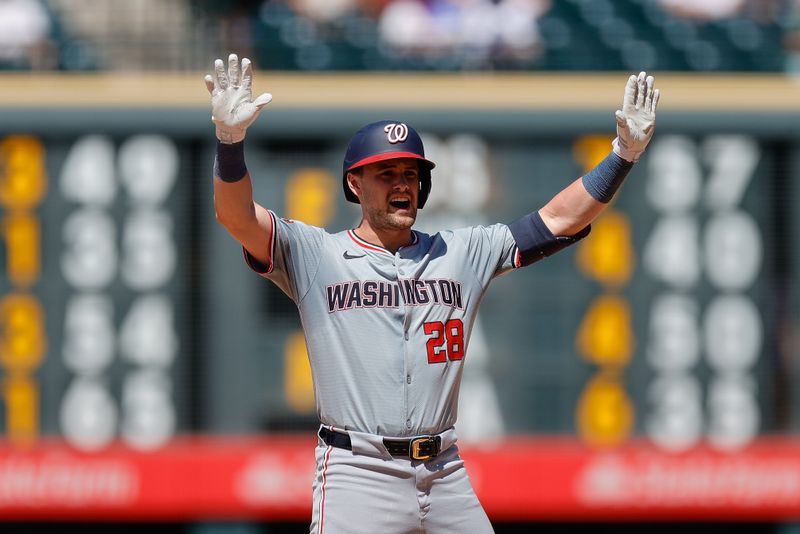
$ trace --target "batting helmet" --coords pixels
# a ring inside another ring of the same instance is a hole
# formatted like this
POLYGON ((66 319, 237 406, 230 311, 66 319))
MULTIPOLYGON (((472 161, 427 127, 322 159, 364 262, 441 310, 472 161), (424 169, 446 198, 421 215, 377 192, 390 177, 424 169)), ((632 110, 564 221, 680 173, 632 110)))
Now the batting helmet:
POLYGON ((431 170, 436 166, 433 162, 426 159, 423 144, 419 135, 413 128, 399 121, 384 120, 365 125, 352 138, 346 151, 343 164, 343 186, 345 197, 350 202, 359 203, 359 199, 350 189, 347 182, 347 173, 357 168, 368 164, 395 158, 413 158, 419 160, 419 172, 420 186, 418 202, 418 208, 423 208, 431 189, 431 170))

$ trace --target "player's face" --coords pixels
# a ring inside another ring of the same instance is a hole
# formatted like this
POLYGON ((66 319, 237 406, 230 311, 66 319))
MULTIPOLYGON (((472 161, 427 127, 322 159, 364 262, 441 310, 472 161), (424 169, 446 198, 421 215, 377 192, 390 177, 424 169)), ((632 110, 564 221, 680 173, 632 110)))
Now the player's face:
POLYGON ((398 158, 366 165, 362 169, 361 176, 358 182, 360 189, 359 197, 365 217, 375 230, 405 230, 411 228, 416 218, 419 187, 419 174, 418 161, 412 158, 398 158))

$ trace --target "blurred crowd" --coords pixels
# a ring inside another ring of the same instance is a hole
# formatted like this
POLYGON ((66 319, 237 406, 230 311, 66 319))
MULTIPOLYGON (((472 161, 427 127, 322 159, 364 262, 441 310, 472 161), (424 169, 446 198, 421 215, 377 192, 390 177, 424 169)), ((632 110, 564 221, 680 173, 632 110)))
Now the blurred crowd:
POLYGON ((54 66, 49 62, 53 55, 48 49, 52 46, 50 38, 51 32, 51 24, 49 14, 39 0, 0 0, 0 64, 5 68, 50 68, 54 66))
POLYGON ((206 69, 208 59, 230 50, 252 57, 259 68, 297 70, 607 70, 639 68, 663 70, 728 71, 769 71, 794 70, 795 54, 800 54, 800 0, 278 0, 0 0, 0 68, 9 69, 91 70, 95 69, 156 70, 206 69))

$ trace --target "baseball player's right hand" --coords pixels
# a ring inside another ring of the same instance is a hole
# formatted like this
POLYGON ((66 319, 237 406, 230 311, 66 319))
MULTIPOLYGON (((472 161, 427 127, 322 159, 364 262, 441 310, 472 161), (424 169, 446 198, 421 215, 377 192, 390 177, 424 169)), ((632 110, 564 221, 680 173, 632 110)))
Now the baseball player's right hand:
POLYGON ((638 76, 631 75, 626 83, 622 109, 616 111, 617 137, 613 143, 614 152, 619 156, 627 161, 636 162, 644 151, 654 132, 656 113, 656 109, 660 94, 659 90, 654 88, 654 78, 641 71, 638 76))
POLYGON ((256 119, 264 106, 272 100, 272 94, 264 93, 252 100, 252 67, 249 59, 243 58, 240 66, 237 54, 229 54, 227 73, 222 59, 216 59, 214 66, 214 76, 206 75, 204 79, 208 90, 211 94, 212 114, 212 121, 216 124, 216 136, 222 143, 231 144, 244 140, 246 130, 256 119))

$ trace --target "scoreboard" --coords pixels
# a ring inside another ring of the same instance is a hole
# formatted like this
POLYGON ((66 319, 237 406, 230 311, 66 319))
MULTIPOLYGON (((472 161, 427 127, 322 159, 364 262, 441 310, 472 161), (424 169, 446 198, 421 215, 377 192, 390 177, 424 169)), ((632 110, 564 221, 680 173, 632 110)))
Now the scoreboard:
MULTIPOLYGON (((312 436, 316 425, 312 384, 299 320, 291 300, 245 267, 239 247, 214 220, 211 183, 214 138, 204 101, 199 96, 188 105, 106 104, 78 109, 68 98, 45 109, 0 109, 0 421, 6 449, 20 454, 50 446, 85 454, 160 454, 188 438, 225 440, 234 436, 284 436, 299 429, 312 436)), ((796 239, 799 157, 797 114, 755 110, 697 111, 671 107, 666 86, 654 140, 588 238, 553 257, 495 280, 485 297, 470 344, 459 409, 459 434, 466 447, 520 438, 564 439, 590 453, 634 446, 671 456, 699 450, 734 456, 778 435, 794 441, 800 427, 797 355, 796 239)), ((382 118, 401 118, 422 131, 428 157, 437 163, 431 196, 417 227, 428 232, 465 225, 509 222, 537 208, 609 153, 616 99, 574 108, 567 93, 553 109, 528 103, 512 78, 513 97, 506 107, 425 109, 436 96, 422 97, 421 107, 397 107, 388 100, 344 110, 334 96, 310 109, 280 105, 280 93, 248 135, 246 155, 257 201, 285 216, 337 231, 359 224, 360 208, 344 201, 341 189, 341 158, 350 135, 363 123, 382 118)), ((455 94, 459 80, 436 81, 455 94)), ((545 82, 532 78, 526 87, 533 91, 545 82)))
POLYGON ((190 300, 188 287, 182 275, 186 251, 179 249, 174 238, 187 236, 186 197, 176 192, 176 184, 189 178, 175 141, 158 134, 141 134, 118 139, 92 131, 74 137, 54 138, 42 133, 7 134, 0 143, 2 157, 4 264, 2 315, 3 333, 3 422, 6 436, 13 444, 32 445, 40 435, 62 435, 67 442, 81 449, 96 450, 119 438, 135 447, 157 447, 173 436, 185 416, 184 385, 178 375, 188 369, 185 318, 190 300))

